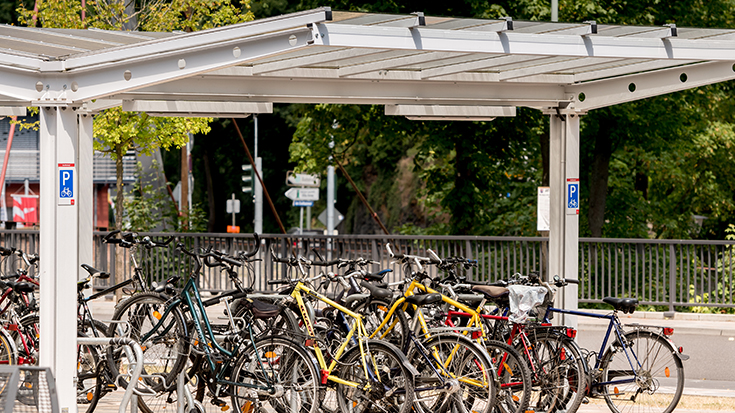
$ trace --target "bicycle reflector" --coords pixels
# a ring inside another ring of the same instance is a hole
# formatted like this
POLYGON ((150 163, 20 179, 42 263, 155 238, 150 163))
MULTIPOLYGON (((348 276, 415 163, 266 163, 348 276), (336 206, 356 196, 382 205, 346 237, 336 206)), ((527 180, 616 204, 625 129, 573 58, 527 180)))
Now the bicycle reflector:
POLYGON ((673 335, 674 329, 669 327, 665 327, 664 329, 663 327, 663 334, 667 336, 669 336, 673 335))
POLYGON ((471 334, 472 339, 478 339, 482 337, 482 332, 480 331, 473 331, 471 334))
POLYGON ((567 328, 566 331, 566 336, 573 339, 575 338, 577 334, 577 330, 576 330, 573 328, 567 328))

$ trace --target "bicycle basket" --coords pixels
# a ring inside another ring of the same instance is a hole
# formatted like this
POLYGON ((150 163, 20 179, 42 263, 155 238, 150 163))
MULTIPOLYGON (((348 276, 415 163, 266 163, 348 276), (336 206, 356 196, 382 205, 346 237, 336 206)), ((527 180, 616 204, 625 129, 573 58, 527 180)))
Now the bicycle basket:
POLYGON ((58 413, 59 410, 54 378, 49 368, 30 366, 0 366, 0 410, 9 413, 58 413))

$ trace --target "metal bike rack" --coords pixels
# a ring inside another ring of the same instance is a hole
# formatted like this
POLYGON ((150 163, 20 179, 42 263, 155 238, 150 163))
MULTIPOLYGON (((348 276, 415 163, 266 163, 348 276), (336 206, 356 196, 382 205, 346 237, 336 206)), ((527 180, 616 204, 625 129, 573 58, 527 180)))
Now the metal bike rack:
MULTIPOLYGON (((137 383, 143 370, 143 352, 141 346, 135 341, 129 338, 125 338, 117 337, 113 338, 103 337, 77 337, 77 344, 96 345, 121 345, 126 346, 132 349, 134 353, 136 361, 134 365, 134 369, 129 381, 129 383, 137 383)), ((125 413, 126 408, 132 400, 136 402, 131 404, 131 413, 137 410, 137 400, 133 399, 137 397, 134 385, 128 385, 125 391, 122 402, 119 409, 119 413, 125 413)))

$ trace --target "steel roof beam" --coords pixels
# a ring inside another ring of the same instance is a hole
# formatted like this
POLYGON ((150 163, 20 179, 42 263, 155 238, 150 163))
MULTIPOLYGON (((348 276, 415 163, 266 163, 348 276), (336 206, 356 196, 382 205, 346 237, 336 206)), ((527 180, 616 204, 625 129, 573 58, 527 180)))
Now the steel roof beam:
POLYGON ((508 117, 516 116, 516 107, 512 106, 459 106, 437 105, 385 105, 385 114, 389 116, 404 116, 412 120, 436 120, 489 121, 494 119, 499 116, 508 117))
POLYGON ((273 105, 269 102, 232 102, 210 101, 166 101, 144 100, 126 101, 122 102, 123 111, 140 112, 145 112, 152 116, 177 117, 246 117, 253 113, 273 113, 273 105))
POLYGON ((565 87, 565 91, 575 96, 574 108, 585 111, 661 95, 729 80, 735 79, 735 69, 732 62, 709 62, 639 74, 569 86, 565 87))
POLYGON ((600 35, 588 36, 522 33, 510 31, 500 33, 433 29, 425 27, 411 29, 384 27, 369 27, 327 23, 316 25, 320 34, 316 44, 369 48, 388 48, 406 50, 447 51, 462 53, 519 54, 528 55, 583 57, 670 59, 701 60, 735 60, 735 41, 725 40, 706 40, 669 38, 609 37, 600 35))
POLYGON ((381 81, 354 79, 322 79, 316 78, 246 77, 235 80, 225 77, 208 77, 204 76, 173 81, 115 95, 110 98, 128 100, 184 100, 295 103, 393 104, 481 105, 542 106, 548 104, 555 107, 559 102, 571 102, 572 96, 564 93, 564 88, 557 85, 510 83, 493 83, 484 85, 475 83, 436 82, 429 88, 422 82, 381 81))
POLYGON ((635 62, 628 65, 624 59, 619 66, 583 72, 574 74, 574 83, 589 81, 599 79, 609 78, 639 72, 644 72, 662 69, 669 67, 686 65, 697 62, 693 60, 650 60, 643 62, 635 62))

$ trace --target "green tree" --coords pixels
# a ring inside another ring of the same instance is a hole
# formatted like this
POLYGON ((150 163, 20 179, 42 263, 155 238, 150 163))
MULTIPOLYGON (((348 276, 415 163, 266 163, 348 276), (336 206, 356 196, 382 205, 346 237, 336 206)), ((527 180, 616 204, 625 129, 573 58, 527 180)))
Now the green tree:
MULTIPOLYGON (((143 1, 137 4, 120 1, 87 1, 83 20, 81 2, 74 0, 43 1, 39 0, 34 3, 38 11, 22 2, 18 10, 20 22, 24 25, 72 29, 95 28, 109 30, 121 30, 166 31, 177 30, 194 31, 252 20, 252 14, 248 12, 243 13, 228 0, 196 1, 175 0, 170 2, 159 0, 143 1)), ((122 178, 122 156, 131 151, 148 154, 159 148, 180 147, 188 142, 188 134, 209 133, 209 118, 167 118, 151 117, 144 113, 124 112, 118 107, 104 111, 96 116, 94 129, 95 149, 110 155, 116 162, 117 180, 116 225, 120 226, 124 216, 124 198, 122 178)))

